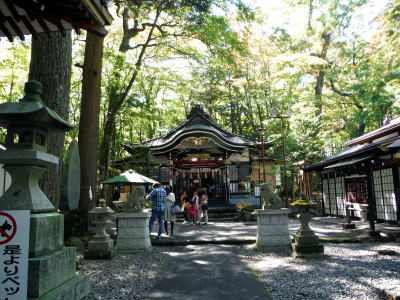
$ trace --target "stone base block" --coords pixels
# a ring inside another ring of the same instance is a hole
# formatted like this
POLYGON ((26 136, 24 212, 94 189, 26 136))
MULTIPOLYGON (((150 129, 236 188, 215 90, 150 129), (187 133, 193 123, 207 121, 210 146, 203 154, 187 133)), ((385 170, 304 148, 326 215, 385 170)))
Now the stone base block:
POLYGON ((288 215, 290 211, 289 209, 266 209, 264 210, 257 210, 257 239, 256 243, 257 247, 265 250, 277 252, 287 251, 291 249, 290 248, 291 243, 288 224, 289 222, 288 215))
POLYGON ((65 282, 61 285, 45 294, 39 297, 35 298, 28 298, 28 300, 81 300, 89 294, 90 290, 90 284, 89 277, 85 275, 77 275, 65 282))
POLYGON ((150 237, 149 227, 135 227, 133 228, 119 228, 118 231, 118 238, 138 238, 138 239, 142 238, 144 239, 150 237))
POLYGON ((75 276, 76 269, 75 256, 75 248, 66 248, 52 253, 48 255, 28 259, 28 297, 40 297, 75 276))
POLYGON ((296 244, 300 244, 311 245, 320 244, 318 236, 317 236, 312 232, 308 234, 300 234, 296 233, 294 236, 295 245, 296 244))
POLYGON ((105 241, 89 241, 88 246, 88 251, 90 252, 105 251, 109 251, 114 249, 114 241, 109 238, 105 241))
POLYGON ((140 213, 120 213, 116 214, 116 215, 118 222, 118 235, 121 228, 141 228, 148 227, 148 225, 149 219, 151 214, 147 212, 142 212, 140 213))
POLYGON ((148 251, 151 247, 150 234, 148 226, 149 220, 151 214, 148 212, 141 212, 137 213, 125 213, 115 214, 118 219, 118 233, 116 246, 117 252, 121 253, 121 252, 125 253, 141 251, 148 251))
POLYGON ((29 257, 36 257, 54 251, 60 250, 63 246, 64 224, 64 217, 62 214, 54 213, 42 213, 38 214, 31 214, 30 219, 30 229, 29 252, 29 257))
POLYGON ((321 244, 295 244, 297 243, 293 244, 293 249, 295 253, 304 254, 315 254, 324 253, 324 246, 321 244))
POLYGON ((266 247, 286 246, 289 247, 291 243, 289 234, 287 235, 273 235, 269 236, 263 235, 258 235, 257 238, 256 242, 257 246, 266 247))
POLYGON ((111 249, 113 250, 97 251, 85 251, 84 254, 84 258, 87 259, 111 259, 115 257, 115 249, 111 249))
POLYGON ((150 238, 144 239, 122 239, 118 238, 116 248, 118 252, 128 250, 145 250, 151 247, 151 243, 150 238))
POLYGON ((288 223, 284 224, 280 224, 274 225, 276 224, 264 225, 258 226, 258 234, 261 235, 271 235, 269 236, 278 235, 285 235, 289 236, 289 230, 288 223))
POLYGON ((342 224, 343 229, 355 229, 356 227, 354 223, 344 223, 346 224, 342 224))

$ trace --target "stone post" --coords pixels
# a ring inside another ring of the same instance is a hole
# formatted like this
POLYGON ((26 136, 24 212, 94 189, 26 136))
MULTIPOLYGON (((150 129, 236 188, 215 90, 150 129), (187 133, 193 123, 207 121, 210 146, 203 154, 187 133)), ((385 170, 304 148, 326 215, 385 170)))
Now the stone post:
POLYGON ((106 228, 109 220, 114 212, 112 209, 106 206, 106 202, 103 198, 100 201, 100 206, 93 209, 88 213, 93 215, 93 219, 92 223, 96 226, 96 233, 90 240, 88 244, 88 250, 84 254, 84 259, 93 259, 97 258, 104 259, 112 259, 115 255, 114 242, 106 231, 106 228))
POLYGON ((270 251, 277 252, 281 252, 290 251, 290 247, 291 243, 290 238, 288 225, 289 221, 288 216, 291 210, 287 208, 282 208, 280 209, 262 209, 256 210, 257 218, 257 238, 256 243, 257 247, 270 251))
POLYGON ((293 256, 296 257, 317 256, 324 253, 324 248, 322 244, 320 244, 319 239, 315 234, 313 230, 310 228, 309 223, 313 216, 312 211, 313 205, 297 205, 298 209, 300 213, 298 216, 301 223, 300 227, 294 236, 294 244, 292 244, 293 252, 293 256))
POLYGON ((144 186, 136 186, 134 193, 129 196, 125 208, 126 212, 116 214, 118 225, 117 242, 116 247, 118 253, 133 253, 143 251, 149 251, 151 248, 150 234, 148 225, 151 214, 148 210, 143 208, 144 202, 144 186))
POLYGON ((58 164, 58 157, 47 153, 48 134, 50 130, 67 131, 73 127, 62 119, 53 111, 44 105, 41 99, 41 84, 35 81, 28 81, 25 86, 25 95, 19 103, 13 102, 4 103, 0 105, 0 123, 7 125, 6 151, 0 151, 0 163, 4 163, 4 168, 12 175, 12 182, 10 187, 0 199, 0 210, 31 210, 30 223, 29 252, 28 269, 28 299, 63 299, 74 300, 84 298, 90 291, 89 278, 83 275, 76 275, 75 248, 63 246, 64 220, 62 215, 56 212, 55 208, 40 189, 37 181, 44 170, 52 164, 58 164))

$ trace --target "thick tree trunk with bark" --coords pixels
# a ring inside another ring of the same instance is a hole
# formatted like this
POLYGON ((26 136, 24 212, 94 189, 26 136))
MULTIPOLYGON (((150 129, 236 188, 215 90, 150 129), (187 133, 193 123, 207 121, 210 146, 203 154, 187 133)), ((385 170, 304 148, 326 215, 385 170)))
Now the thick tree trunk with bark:
MULTIPOLYGON (((44 103, 59 114, 63 119, 67 120, 68 116, 68 111, 71 77, 72 55, 72 47, 71 32, 67 31, 64 37, 60 32, 50 33, 50 37, 43 33, 37 34, 37 38, 32 39, 31 56, 29 75, 29 79, 41 82, 43 87, 43 99, 44 103)), ((58 208, 60 195, 61 169, 62 155, 63 153, 65 133, 53 132, 49 134, 48 148, 48 152, 61 158, 58 166, 52 166, 45 172, 40 181, 40 185, 42 189, 56 208, 58 208)))
POLYGON ((87 32, 83 72, 82 95, 79 130, 79 145, 81 169, 81 187, 79 208, 86 212, 96 203, 94 201, 90 202, 89 195, 90 186, 92 191, 93 199, 96 199, 97 191, 98 148, 99 130, 100 98, 101 100, 101 77, 103 50, 103 44, 104 38, 87 32))

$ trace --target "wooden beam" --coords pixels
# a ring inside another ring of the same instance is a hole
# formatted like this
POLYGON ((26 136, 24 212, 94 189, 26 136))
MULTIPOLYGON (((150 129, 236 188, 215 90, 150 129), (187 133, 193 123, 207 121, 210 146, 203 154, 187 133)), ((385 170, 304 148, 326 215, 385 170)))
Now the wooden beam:
POLYGON ((35 39, 37 32, 32 25, 27 16, 21 16, 21 18, 23 22, 30 32, 35 39))
POLYGON ((51 32, 49 28, 43 19, 39 18, 37 18, 37 21, 40 25, 44 31, 47 35, 49 38, 50 36, 50 32, 51 32))
POLYGON ((11 1, 12 0, 3 0, 7 6, 9 10, 13 16, 16 21, 20 21, 21 19, 21 17, 18 13, 15 7, 11 1))
POLYGON ((0 22, 0 28, 7 37, 9 40, 9 41, 13 42, 14 41, 13 37, 10 32, 4 24, 3 22, 0 22))
POLYGON ((23 33, 16 22, 14 20, 12 17, 8 16, 7 19, 7 20, 13 28, 14 30, 20 38, 21 40, 25 40, 25 37, 23 33))

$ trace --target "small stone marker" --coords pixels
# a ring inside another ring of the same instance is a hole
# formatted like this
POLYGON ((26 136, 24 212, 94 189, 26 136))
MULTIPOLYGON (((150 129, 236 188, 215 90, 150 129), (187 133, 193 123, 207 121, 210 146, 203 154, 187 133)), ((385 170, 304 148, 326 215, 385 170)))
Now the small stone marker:
POLYGON ((66 210, 77 209, 79 205, 80 191, 80 160, 78 143, 76 141, 72 141, 70 144, 68 149, 66 161, 63 167, 62 178, 62 182, 60 199, 59 208, 62 210, 66 210))

